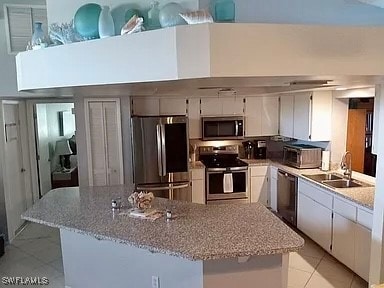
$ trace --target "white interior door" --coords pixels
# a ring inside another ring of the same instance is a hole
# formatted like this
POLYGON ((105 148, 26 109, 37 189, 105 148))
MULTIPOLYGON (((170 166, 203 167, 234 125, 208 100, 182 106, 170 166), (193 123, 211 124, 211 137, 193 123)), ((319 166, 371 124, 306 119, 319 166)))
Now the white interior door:
POLYGON ((17 230, 21 227, 24 222, 21 218, 21 214, 27 210, 27 204, 26 195, 23 171, 24 171, 23 165, 19 120, 19 105, 17 104, 3 104, 5 131, 5 180, 4 178, 5 186, 5 193, 6 209, 8 229, 8 234, 10 241, 14 238, 17 230))

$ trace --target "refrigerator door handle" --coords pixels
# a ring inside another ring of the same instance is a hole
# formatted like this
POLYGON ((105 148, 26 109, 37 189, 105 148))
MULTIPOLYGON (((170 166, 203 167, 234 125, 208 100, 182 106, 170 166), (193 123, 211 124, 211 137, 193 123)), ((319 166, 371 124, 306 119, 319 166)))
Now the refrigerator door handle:
POLYGON ((167 164, 166 153, 166 146, 165 141, 166 143, 165 134, 165 126, 163 123, 161 126, 160 124, 161 136, 161 149, 162 167, 162 175, 160 176, 166 176, 167 174, 167 167, 166 162, 167 164))
POLYGON ((158 169, 158 174, 159 176, 163 176, 162 155, 162 143, 161 130, 161 126, 159 123, 156 127, 157 137, 157 151, 158 169))

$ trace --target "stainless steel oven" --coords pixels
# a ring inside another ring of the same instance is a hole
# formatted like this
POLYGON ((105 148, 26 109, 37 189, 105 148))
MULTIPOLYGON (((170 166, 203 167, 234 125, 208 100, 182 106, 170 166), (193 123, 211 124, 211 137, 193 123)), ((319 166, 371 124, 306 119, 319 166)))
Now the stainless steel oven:
POLYGON ((311 168, 317 168, 321 166, 321 155, 322 149, 314 146, 302 144, 298 144, 294 145, 290 145, 284 146, 283 151, 283 163, 290 166, 300 169, 311 168))
POLYGON ((202 126, 203 140, 218 140, 239 139, 244 139, 244 117, 240 116, 229 116, 227 117, 202 117, 202 126))
POLYGON ((248 173, 248 167, 234 167, 230 168, 206 168, 206 181, 207 197, 207 201, 227 200, 242 199, 248 199, 248 189, 247 185, 248 173))
POLYGON ((249 202, 248 191, 248 164, 238 158, 238 152, 239 148, 236 144, 231 146, 213 147, 214 146, 200 147, 200 159, 206 167, 206 194, 207 204, 214 204, 234 202, 238 203, 245 202, 243 203, 249 202))

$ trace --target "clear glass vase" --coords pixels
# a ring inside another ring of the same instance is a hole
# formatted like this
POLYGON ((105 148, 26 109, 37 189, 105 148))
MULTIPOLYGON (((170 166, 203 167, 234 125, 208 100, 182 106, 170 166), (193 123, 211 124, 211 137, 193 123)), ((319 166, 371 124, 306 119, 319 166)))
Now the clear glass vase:
POLYGON ((236 13, 235 4, 233 0, 213 0, 211 6, 211 12, 216 22, 235 22, 235 15, 236 13))
POLYGON ((148 12, 147 17, 147 28, 150 30, 161 28, 161 26, 159 20, 159 15, 160 11, 159 6, 159 2, 157 1, 153 1, 151 4, 151 8, 148 12))
POLYGON ((46 37, 44 32, 42 28, 42 23, 40 22, 36 22, 34 25, 34 30, 31 41, 31 48, 34 50, 43 49, 41 48, 46 48, 48 45, 47 37, 46 37))

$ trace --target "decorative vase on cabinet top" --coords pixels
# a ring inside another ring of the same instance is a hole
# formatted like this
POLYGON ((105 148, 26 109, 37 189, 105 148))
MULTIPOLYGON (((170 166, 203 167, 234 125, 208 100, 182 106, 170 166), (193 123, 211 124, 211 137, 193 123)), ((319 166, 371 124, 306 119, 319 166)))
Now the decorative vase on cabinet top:
POLYGON ((98 25, 99 33, 100 38, 105 38, 110 37, 115 35, 115 30, 114 23, 110 10, 111 9, 107 6, 103 6, 99 17, 99 21, 98 25))
POLYGON ((148 11, 147 16, 147 28, 150 30, 161 28, 161 25, 159 21, 159 15, 160 11, 159 6, 159 2, 157 1, 155 1, 151 3, 151 9, 148 11))
POLYGON ((215 0, 211 2, 211 12, 216 22, 234 22, 235 20, 235 4, 233 0, 215 0))
POLYGON ((166 28, 164 27, 169 27, 186 24, 185 20, 180 16, 180 13, 183 13, 185 10, 180 4, 172 2, 167 4, 160 10, 159 15, 159 21, 161 25, 161 27, 166 28))
POLYGON ((34 25, 34 30, 31 41, 31 46, 33 50, 37 50, 42 48, 46 48, 48 46, 48 42, 43 30, 42 29, 42 23, 40 22, 36 22, 34 25))
POLYGON ((74 17, 74 26, 77 32, 82 36, 87 39, 94 39, 99 38, 99 17, 102 9, 100 5, 92 3, 81 6, 79 9, 78 9, 74 17))

